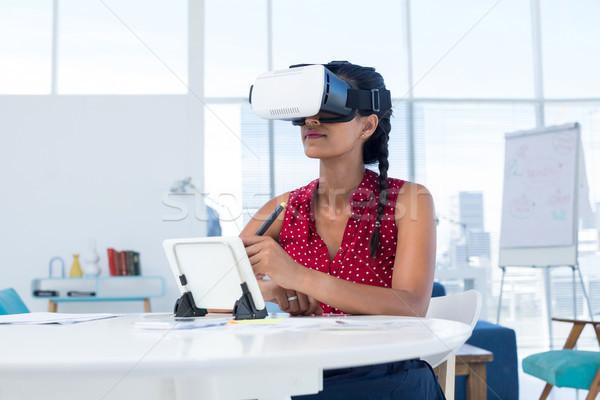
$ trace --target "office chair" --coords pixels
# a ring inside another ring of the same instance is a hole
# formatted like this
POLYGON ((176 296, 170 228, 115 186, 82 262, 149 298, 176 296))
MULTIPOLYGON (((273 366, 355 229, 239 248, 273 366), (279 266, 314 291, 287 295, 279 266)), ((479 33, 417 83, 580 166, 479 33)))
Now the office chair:
POLYGON ((23 313, 28 313, 29 311, 27 307, 13 288, 7 288, 9 289, 0 290, 0 315, 14 314, 23 313))
MULTIPOLYGON (((482 305, 482 298, 480 293, 475 290, 469 290, 464 292, 431 298, 429 308, 426 317, 451 320, 465 323, 470 326, 472 331, 479 317, 482 305)), ((437 368, 438 374, 440 378, 440 384, 448 400, 454 399, 455 363, 455 354, 460 345, 443 353, 421 358, 428 362, 433 368, 437 368)))
POLYGON ((573 323, 573 327, 562 350, 553 350, 528 356, 522 361, 523 371, 547 382, 539 400, 545 400, 554 386, 588 390, 587 400, 594 400, 600 391, 600 352, 576 350, 573 349, 582 331, 587 324, 593 326, 600 345, 600 321, 588 321, 556 318, 552 318, 553 321, 573 323))

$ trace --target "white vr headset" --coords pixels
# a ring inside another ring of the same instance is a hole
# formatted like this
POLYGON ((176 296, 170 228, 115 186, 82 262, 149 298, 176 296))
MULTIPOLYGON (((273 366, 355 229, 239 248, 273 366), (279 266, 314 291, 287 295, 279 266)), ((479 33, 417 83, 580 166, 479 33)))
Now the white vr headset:
POLYGON ((258 76, 250 91, 249 99, 254 113, 261 118, 292 121, 293 125, 304 125, 306 118, 319 114, 319 120, 326 123, 337 122, 346 122, 352 120, 359 109, 376 112, 392 108, 390 90, 371 89, 367 90, 358 89, 352 84, 342 79, 329 70, 348 63, 344 61, 334 61, 325 65, 295 65, 287 69, 266 72, 258 76))

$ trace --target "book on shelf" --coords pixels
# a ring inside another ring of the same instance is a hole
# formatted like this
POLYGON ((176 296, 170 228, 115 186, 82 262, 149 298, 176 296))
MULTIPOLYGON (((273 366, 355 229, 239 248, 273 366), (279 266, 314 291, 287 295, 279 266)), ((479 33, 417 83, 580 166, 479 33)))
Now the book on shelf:
POLYGON ((118 251, 113 248, 108 248, 107 251, 110 276, 130 276, 141 275, 140 253, 135 251, 130 250, 118 251))

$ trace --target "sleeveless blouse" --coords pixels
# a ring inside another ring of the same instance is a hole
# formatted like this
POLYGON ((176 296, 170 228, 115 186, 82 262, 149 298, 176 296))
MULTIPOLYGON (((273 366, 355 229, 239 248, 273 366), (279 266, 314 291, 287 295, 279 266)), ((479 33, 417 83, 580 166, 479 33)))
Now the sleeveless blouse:
MULTIPOLYGON (((377 207, 380 192, 378 179, 379 174, 367 169, 359 186, 349 198, 351 213, 344 232, 341 245, 333 259, 330 262, 327 246, 316 230, 314 206, 315 193, 319 183, 318 178, 305 186, 291 192, 288 201, 279 240, 282 247, 295 261, 306 267, 343 279, 357 283, 383 287, 391 287, 392 274, 396 251, 397 231, 395 220, 395 207, 398 194, 404 181, 388 177, 388 199, 381 222, 379 239, 380 243, 374 258, 370 257, 369 241, 375 228, 377 207)), ((344 314, 343 312, 326 304, 319 303, 324 313, 344 314)))

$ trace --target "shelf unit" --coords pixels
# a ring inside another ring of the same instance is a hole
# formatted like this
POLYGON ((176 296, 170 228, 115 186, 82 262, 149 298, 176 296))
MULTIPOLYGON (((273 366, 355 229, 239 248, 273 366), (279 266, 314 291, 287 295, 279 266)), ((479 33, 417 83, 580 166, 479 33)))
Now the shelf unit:
POLYGON ((87 302, 110 301, 144 301, 144 312, 151 312, 150 298, 159 297, 165 295, 165 283, 163 277, 155 276, 112 276, 108 277, 88 277, 66 278, 38 278, 32 280, 31 291, 33 297, 39 299, 45 299, 49 301, 48 311, 56 313, 59 302, 87 302), (58 292, 56 296, 40 296, 35 294, 38 290, 58 292), (68 292, 79 292, 79 295, 69 295, 68 292))

